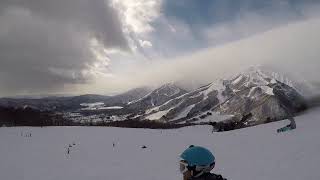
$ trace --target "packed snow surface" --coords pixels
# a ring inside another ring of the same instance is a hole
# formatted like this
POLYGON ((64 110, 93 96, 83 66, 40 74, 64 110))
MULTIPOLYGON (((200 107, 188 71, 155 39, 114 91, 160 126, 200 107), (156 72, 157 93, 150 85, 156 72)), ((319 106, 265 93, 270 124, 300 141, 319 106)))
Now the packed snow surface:
POLYGON ((105 104, 102 102, 97 102, 93 103, 82 103, 79 105, 84 107, 86 108, 81 108, 81 110, 103 110, 116 109, 120 109, 124 108, 120 106, 115 106, 105 107, 105 104))
POLYGON ((145 119, 152 120, 157 120, 161 119, 161 117, 167 114, 171 109, 167 109, 169 110, 160 111, 147 116, 145 119))
POLYGON ((191 105, 187 107, 180 113, 179 114, 176 118, 172 119, 175 120, 187 117, 188 113, 192 110, 193 107, 194 109, 195 104, 194 104, 192 105, 191 105))
POLYGON ((110 107, 103 107, 99 109, 123 109, 123 107, 119 106, 112 106, 110 107))
POLYGON ((239 77, 235 79, 232 83, 233 85, 237 84, 244 78, 243 75, 240 75, 239 77))
MULTIPOLYGON (((210 110, 210 112, 212 115, 206 117, 197 121, 197 123, 204 122, 212 122, 213 119, 215 122, 219 122, 224 121, 233 117, 233 115, 227 115, 221 114, 218 112, 211 112, 210 110)), ((205 112, 204 114, 206 114, 205 112)))
POLYGON ((7 180, 118 180, 182 180, 181 175, 178 170, 178 156, 185 148, 191 144, 204 146, 213 151, 216 158, 216 165, 214 172, 221 174, 229 180, 319 180, 320 148, 320 123, 319 119, 320 109, 316 109, 296 118, 297 129, 279 134, 275 131, 288 123, 287 121, 277 122, 235 131, 211 134, 210 126, 198 126, 172 130, 161 130, 127 129, 104 127, 52 127, 36 128, 32 127, 0 128, 0 180, 7 180), (142 145, 148 148, 141 149, 142 145))
POLYGON ((273 90, 274 89, 267 86, 262 86, 260 87, 266 94, 270 95, 274 95, 273 90))
POLYGON ((94 103, 81 103, 80 106, 91 107, 102 106, 105 104, 102 102, 96 102, 94 103))
POLYGON ((93 103, 82 103, 79 105, 85 107, 80 109, 82 110, 92 110, 103 109, 104 107, 104 103, 102 102, 97 102, 93 103))

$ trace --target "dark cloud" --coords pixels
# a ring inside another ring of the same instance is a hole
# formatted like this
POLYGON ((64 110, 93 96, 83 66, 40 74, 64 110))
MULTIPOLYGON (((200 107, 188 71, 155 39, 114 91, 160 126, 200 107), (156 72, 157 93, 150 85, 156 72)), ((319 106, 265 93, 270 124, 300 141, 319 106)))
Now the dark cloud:
POLYGON ((117 15, 117 12, 113 8, 109 6, 108 1, 102 0, 53 0, 55 1, 47 0, 12 0, 8 1, 6 0, 0 2, 0 6, 3 11, 11 7, 17 7, 24 8, 28 10, 33 14, 49 21, 54 20, 62 23, 71 24, 81 29, 86 28, 87 31, 95 36, 99 39, 103 41, 105 46, 117 47, 125 49, 128 49, 128 46, 121 29, 121 24, 117 15))
POLYGON ((90 49, 90 39, 94 37, 100 41, 102 45, 106 48, 120 49, 125 51, 129 50, 127 42, 122 30, 121 24, 116 11, 103 0, 5 0, 0 2, 0 90, 3 94, 10 92, 12 93, 42 91, 61 89, 65 84, 76 83, 85 83, 89 81, 94 74, 91 68, 98 61, 93 55, 90 49))

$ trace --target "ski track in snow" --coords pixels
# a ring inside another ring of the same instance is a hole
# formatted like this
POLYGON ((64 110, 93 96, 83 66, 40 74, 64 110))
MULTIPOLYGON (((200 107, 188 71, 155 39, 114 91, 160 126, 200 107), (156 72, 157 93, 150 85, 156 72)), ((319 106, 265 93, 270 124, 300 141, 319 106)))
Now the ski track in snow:
POLYGON ((172 130, 127 129, 104 127, 50 127, 38 128, 32 127, 0 128, 0 180, 7 180, 106 180, 181 180, 182 177, 178 170, 179 154, 191 144, 202 145, 213 151, 216 158, 216 166, 213 171, 231 180, 319 180, 320 146, 319 118, 320 114, 320 107, 296 118, 297 129, 277 135, 276 130, 289 122, 282 121, 234 131, 210 134, 211 126, 198 126, 172 130), (24 136, 31 133, 33 137, 24 136), (141 149, 144 144, 147 149, 141 149), (70 152, 67 154, 68 146, 70 152))

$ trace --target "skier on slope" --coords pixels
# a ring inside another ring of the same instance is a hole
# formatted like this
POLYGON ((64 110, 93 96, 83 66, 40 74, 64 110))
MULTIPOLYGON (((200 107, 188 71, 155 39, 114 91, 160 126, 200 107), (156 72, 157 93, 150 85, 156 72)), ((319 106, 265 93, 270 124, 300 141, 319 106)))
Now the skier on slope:
POLYGON ((215 158, 211 152, 205 148, 198 146, 194 146, 192 145, 184 151, 180 156, 181 160, 180 161, 180 171, 183 175, 183 180, 226 180, 221 175, 217 175, 209 172, 215 167, 215 158))

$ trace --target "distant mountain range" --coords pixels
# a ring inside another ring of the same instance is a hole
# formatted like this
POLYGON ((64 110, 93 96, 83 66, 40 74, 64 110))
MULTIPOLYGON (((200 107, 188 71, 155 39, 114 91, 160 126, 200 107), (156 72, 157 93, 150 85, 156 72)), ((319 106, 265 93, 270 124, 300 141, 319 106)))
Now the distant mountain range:
POLYGON ((43 110, 56 111, 74 111, 82 108, 81 104, 86 103, 90 103, 103 102, 107 106, 124 106, 129 102, 140 98, 144 96, 152 90, 147 87, 140 87, 142 88, 137 88, 115 96, 108 96, 92 94, 89 94, 77 96, 57 97, 57 96, 41 98, 0 98, 0 106, 9 107, 20 107, 27 106, 31 107, 35 109, 43 110))
POLYGON ((253 115, 244 123, 251 124, 256 124, 263 123, 267 121, 273 121, 285 118, 303 110, 306 108, 306 103, 302 95, 301 95, 292 87, 284 83, 277 80, 272 76, 267 75, 259 69, 252 68, 246 72, 240 74, 229 80, 222 80, 217 83, 212 83, 187 93, 183 94, 160 105, 145 110, 145 114, 140 114, 142 119, 156 120, 176 123, 206 121, 215 121, 216 116, 213 117, 214 114, 225 115, 231 115, 233 120, 238 121, 242 120, 242 117, 248 114, 253 115))
POLYGON ((155 89, 145 87, 134 89, 119 95, 114 96, 86 95, 70 97, 50 97, 38 99, 20 99, 4 98, 0 99, 0 106, 7 107, 22 107, 26 106, 43 111, 51 111, 65 114, 64 118, 69 118, 75 121, 86 123, 98 122, 101 121, 106 122, 128 120, 148 120, 166 123, 176 124, 218 122, 222 121, 229 122, 241 123, 246 126, 259 124, 278 120, 293 116, 307 108, 307 103, 301 92, 307 92, 308 86, 295 81, 285 76, 278 73, 260 68, 254 67, 244 72, 238 74, 233 77, 208 84, 197 89, 190 91, 185 90, 174 83, 167 83, 155 89))

